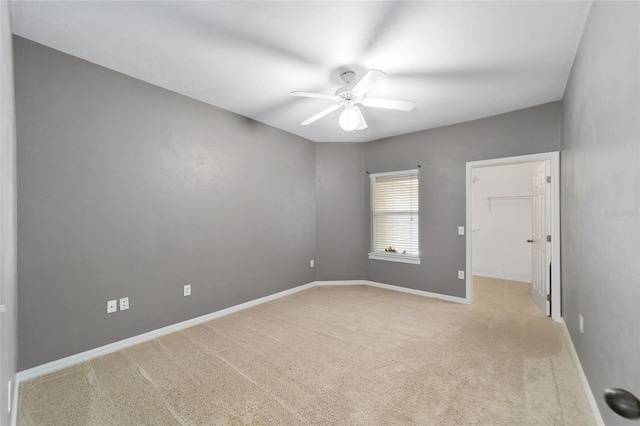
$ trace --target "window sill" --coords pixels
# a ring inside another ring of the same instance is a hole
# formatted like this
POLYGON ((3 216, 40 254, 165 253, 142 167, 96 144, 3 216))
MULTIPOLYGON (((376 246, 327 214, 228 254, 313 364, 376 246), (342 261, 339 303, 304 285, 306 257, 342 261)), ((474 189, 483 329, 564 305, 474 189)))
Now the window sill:
POLYGON ((393 254, 373 253, 369 253, 369 259, 374 260, 378 260, 396 262, 403 263, 416 264, 420 264, 420 257, 409 256, 401 254, 393 254))

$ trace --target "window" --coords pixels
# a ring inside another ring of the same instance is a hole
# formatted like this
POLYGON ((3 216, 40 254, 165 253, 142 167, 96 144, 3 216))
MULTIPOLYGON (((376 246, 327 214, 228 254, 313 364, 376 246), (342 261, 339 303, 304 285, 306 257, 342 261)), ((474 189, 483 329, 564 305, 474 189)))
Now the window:
POLYGON ((371 236, 371 248, 370 259, 384 260, 420 264, 419 251, 419 188, 418 169, 412 170, 375 174, 370 174, 371 200, 371 221, 372 225, 371 236))

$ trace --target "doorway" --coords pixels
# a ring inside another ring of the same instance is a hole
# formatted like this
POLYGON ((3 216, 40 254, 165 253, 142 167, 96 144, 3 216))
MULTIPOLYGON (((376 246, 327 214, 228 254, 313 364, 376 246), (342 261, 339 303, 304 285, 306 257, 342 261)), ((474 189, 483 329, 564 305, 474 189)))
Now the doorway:
POLYGON ((556 321, 561 321, 559 214, 559 152, 529 155, 471 162, 466 164, 466 260, 466 303, 473 303, 473 277, 477 274, 491 278, 532 283, 532 297, 542 311, 556 321), (483 244, 491 244, 492 250, 473 251, 483 244), (521 179, 524 172, 529 175, 523 183, 521 179), (520 182, 515 182, 519 172, 520 182), (515 221, 518 212, 522 216, 515 221))

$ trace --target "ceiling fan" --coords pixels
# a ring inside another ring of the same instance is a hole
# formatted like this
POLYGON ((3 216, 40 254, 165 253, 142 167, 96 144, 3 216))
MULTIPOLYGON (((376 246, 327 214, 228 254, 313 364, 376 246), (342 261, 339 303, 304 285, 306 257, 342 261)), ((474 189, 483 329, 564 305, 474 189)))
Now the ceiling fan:
POLYGON ((339 118, 339 124, 341 128, 347 131, 362 130, 368 127, 360 108, 356 105, 361 104, 366 107, 380 108, 405 111, 411 111, 414 107, 414 101, 384 99, 365 97, 366 92, 376 84, 386 78, 386 74, 379 70, 372 70, 367 72, 363 78, 358 81, 355 85, 353 84, 356 74, 352 71, 346 71, 340 74, 345 86, 338 89, 334 95, 329 95, 311 92, 295 91, 290 94, 294 96, 323 99, 335 101, 337 103, 329 107, 302 122, 301 125, 308 125, 333 112, 340 108, 344 108, 339 118))

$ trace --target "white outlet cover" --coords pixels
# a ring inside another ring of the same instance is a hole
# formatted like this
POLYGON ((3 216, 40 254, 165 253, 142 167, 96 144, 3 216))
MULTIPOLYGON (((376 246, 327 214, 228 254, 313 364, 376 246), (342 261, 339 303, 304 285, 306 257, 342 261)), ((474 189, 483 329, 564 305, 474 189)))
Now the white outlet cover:
POLYGON ((128 297, 124 297, 126 298, 122 298, 119 300, 120 304, 120 309, 121 311, 129 309, 129 301, 128 297))
POLYGON ((464 273, 465 275, 464 271, 458 271, 458 278, 460 279, 464 279, 464 273))
POLYGON ((310 260, 310 267, 314 267, 314 260, 312 260, 314 259, 310 260))
POLYGON ((465 234, 464 227, 465 226, 458 226, 458 235, 463 235, 465 234))
POLYGON ((191 285, 186 285, 184 286, 184 290, 183 292, 184 296, 190 296, 191 294, 191 285))
POLYGON ((107 313, 112 313, 117 311, 117 305, 118 301, 116 300, 111 300, 107 302, 107 313))

